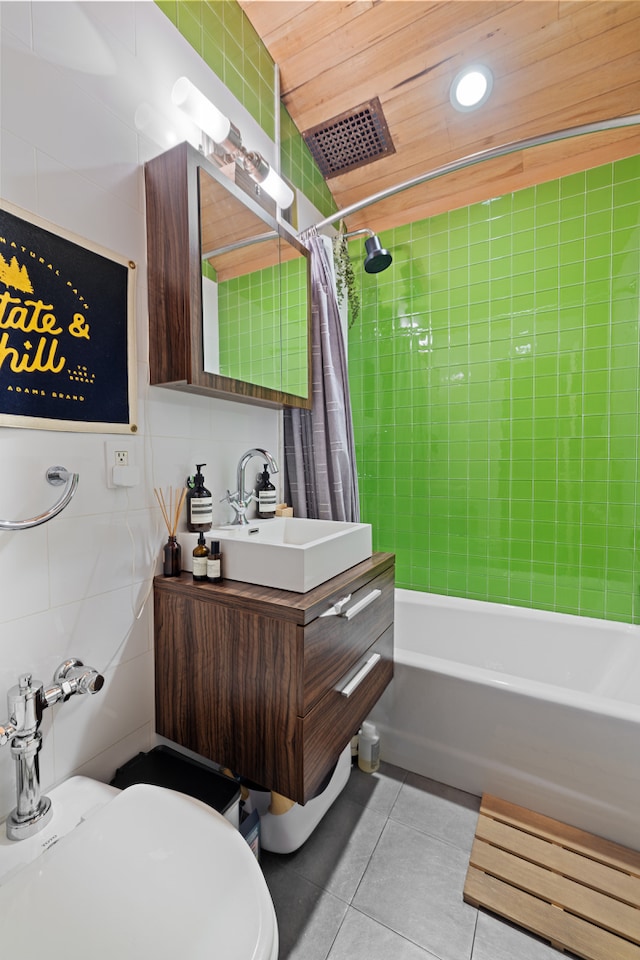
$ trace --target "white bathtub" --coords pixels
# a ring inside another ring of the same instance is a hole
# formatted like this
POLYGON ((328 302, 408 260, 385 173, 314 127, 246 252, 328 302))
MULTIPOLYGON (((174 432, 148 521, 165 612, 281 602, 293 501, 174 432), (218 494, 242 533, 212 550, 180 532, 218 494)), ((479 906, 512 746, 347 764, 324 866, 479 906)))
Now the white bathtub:
POLYGON ((479 795, 488 792, 640 850, 640 627, 632 625, 397 589, 395 619, 396 662, 394 679, 371 715, 380 728, 382 758, 414 772, 479 795))

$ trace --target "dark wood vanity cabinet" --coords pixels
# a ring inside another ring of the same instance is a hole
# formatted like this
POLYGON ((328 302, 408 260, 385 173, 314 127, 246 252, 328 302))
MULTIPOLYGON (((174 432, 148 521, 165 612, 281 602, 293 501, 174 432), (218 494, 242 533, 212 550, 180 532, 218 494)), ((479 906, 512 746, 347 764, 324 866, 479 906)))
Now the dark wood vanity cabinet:
POLYGON ((226 580, 219 584, 195 583, 185 574, 180 578, 157 577, 154 584, 155 615, 156 724, 158 734, 223 765, 254 782, 303 804, 321 789, 339 755, 393 676, 394 555, 378 553, 315 589, 303 594, 226 580))

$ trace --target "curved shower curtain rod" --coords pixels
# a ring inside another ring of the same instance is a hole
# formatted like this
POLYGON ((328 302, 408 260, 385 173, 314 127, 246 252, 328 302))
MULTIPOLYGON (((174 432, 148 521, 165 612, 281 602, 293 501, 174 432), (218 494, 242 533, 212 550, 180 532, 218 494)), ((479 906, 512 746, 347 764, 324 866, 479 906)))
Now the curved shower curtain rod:
POLYGON ((573 127, 512 142, 496 147, 489 148, 448 163, 392 187, 387 188, 360 201, 356 202, 315 224, 315 228, 319 230, 353 214, 368 206, 411 188, 449 173, 464 169, 488 160, 504 156, 517 151, 578 136, 640 124, 640 114, 630 115, 573 127))

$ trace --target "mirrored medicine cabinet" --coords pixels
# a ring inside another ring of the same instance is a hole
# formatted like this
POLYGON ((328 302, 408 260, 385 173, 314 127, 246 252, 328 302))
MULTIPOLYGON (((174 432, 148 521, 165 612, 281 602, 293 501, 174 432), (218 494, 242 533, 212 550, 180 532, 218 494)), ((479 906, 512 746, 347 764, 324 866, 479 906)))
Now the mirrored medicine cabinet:
POLYGON ((310 384, 310 252, 276 220, 269 201, 235 163, 223 169, 185 142, 149 161, 145 166, 150 343, 149 348, 151 384, 205 395, 225 397, 270 406, 311 407, 310 384))

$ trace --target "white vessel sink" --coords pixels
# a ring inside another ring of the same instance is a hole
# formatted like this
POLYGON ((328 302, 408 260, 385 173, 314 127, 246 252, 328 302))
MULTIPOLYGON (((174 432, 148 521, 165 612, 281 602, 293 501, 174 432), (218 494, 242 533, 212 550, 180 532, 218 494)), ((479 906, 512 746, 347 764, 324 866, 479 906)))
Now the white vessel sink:
MULTIPOLYGON (((305 593, 372 555, 372 533, 370 524, 286 517, 272 519, 255 521, 246 526, 226 526, 214 529, 204 535, 208 547, 211 540, 220 540, 223 578, 305 593)), ((183 570, 192 570, 192 551, 197 541, 197 534, 181 535, 183 570)))

